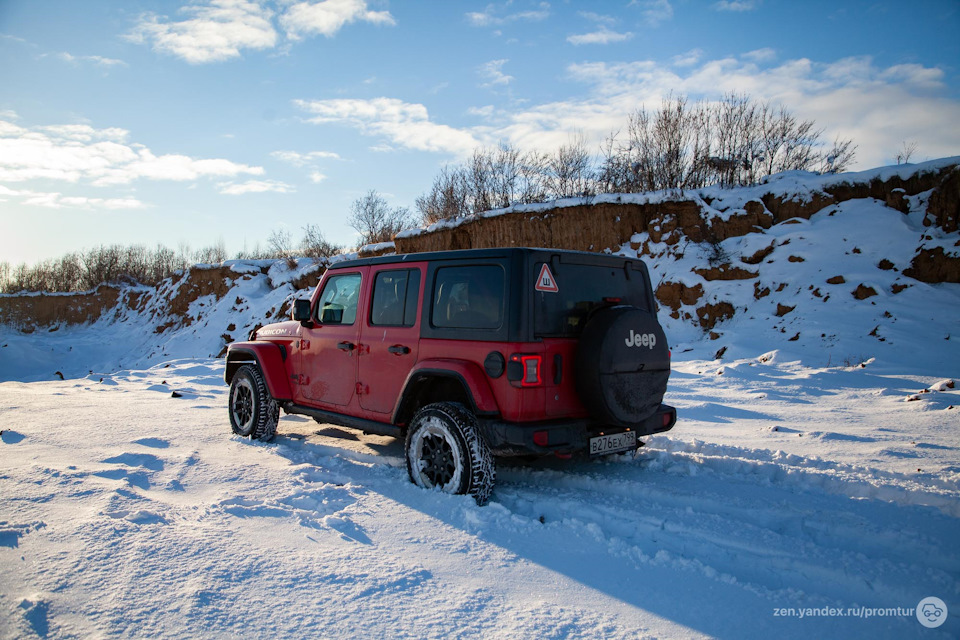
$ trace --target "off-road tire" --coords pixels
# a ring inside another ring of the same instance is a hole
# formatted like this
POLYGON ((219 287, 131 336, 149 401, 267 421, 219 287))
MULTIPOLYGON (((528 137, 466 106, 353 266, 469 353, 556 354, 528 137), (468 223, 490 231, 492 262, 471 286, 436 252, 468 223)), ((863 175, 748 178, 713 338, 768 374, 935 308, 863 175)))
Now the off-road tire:
POLYGON ((261 370, 253 365, 243 365, 236 372, 231 383, 229 397, 229 414, 232 431, 237 435, 263 441, 271 441, 276 433, 279 417, 279 406, 270 394, 261 370))
POLYGON ((456 403, 440 402, 425 406, 415 414, 407 430, 405 449, 408 473, 412 481, 420 487, 431 489, 436 488, 447 493, 471 495, 480 506, 486 504, 492 492, 495 480, 495 465, 489 448, 480 435, 475 416, 463 405, 456 403))

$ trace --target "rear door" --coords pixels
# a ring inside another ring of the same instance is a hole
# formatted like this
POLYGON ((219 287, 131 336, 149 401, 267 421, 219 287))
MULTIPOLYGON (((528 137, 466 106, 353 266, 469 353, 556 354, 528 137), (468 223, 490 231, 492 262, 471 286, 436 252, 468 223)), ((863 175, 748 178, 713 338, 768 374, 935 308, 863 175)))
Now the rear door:
POLYGON ((365 410, 387 415, 393 411, 406 378, 417 360, 419 349, 421 303, 426 262, 425 263, 393 264, 372 267, 369 276, 373 288, 369 307, 361 326, 358 386, 360 406, 365 410))
POLYGON ((533 262, 530 275, 533 279, 535 333, 545 346, 544 379, 546 390, 545 412, 549 416, 587 415, 577 393, 575 364, 580 335, 592 311, 604 306, 623 304, 648 309, 648 287, 640 263, 594 256, 586 256, 558 253, 552 255, 545 253, 533 262))

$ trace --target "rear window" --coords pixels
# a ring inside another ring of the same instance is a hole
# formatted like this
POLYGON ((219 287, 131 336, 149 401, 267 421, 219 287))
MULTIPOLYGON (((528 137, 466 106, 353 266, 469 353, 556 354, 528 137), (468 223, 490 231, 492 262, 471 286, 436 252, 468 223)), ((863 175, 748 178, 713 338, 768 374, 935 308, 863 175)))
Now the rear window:
POLYGON ((497 329, 501 327, 503 317, 504 271, 499 265, 470 265, 438 268, 436 272, 432 305, 432 326, 440 328, 483 329, 497 329))
POLYGON ((536 284, 535 291, 535 331, 538 336, 574 336, 579 335, 590 311, 604 304, 626 304, 649 311, 645 282, 642 272, 628 266, 605 266, 554 262, 548 263, 538 262, 532 275, 536 284))

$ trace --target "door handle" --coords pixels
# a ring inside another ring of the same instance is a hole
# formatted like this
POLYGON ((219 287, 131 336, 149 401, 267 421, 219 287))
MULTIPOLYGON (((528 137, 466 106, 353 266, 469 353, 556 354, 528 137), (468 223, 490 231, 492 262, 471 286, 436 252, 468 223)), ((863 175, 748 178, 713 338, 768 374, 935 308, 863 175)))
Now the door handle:
POLYGON ((411 350, 408 346, 400 345, 394 345, 389 347, 388 346, 388 351, 396 355, 404 355, 409 354, 411 350))
POLYGON ((346 342, 341 342, 337 344, 337 349, 348 352, 355 350, 355 344, 345 341, 346 342))

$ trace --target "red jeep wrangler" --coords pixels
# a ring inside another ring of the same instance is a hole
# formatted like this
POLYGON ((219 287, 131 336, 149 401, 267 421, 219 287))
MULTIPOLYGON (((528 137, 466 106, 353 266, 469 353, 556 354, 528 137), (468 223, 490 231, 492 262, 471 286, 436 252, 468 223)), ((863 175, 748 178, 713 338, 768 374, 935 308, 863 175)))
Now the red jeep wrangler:
POLYGON ((581 452, 597 455, 633 450, 642 444, 638 437, 671 429, 677 419, 675 409, 662 403, 670 371, 670 351, 658 320, 648 270, 640 260, 590 253, 543 249, 507 248, 397 255, 340 262, 328 268, 309 301, 296 300, 292 320, 262 327, 247 341, 229 345, 224 379, 230 384, 229 413, 233 433, 263 440, 274 437, 280 412, 308 415, 321 422, 404 438, 408 473, 418 486, 471 495, 482 505, 492 492, 495 476, 493 456, 566 455, 581 452))

